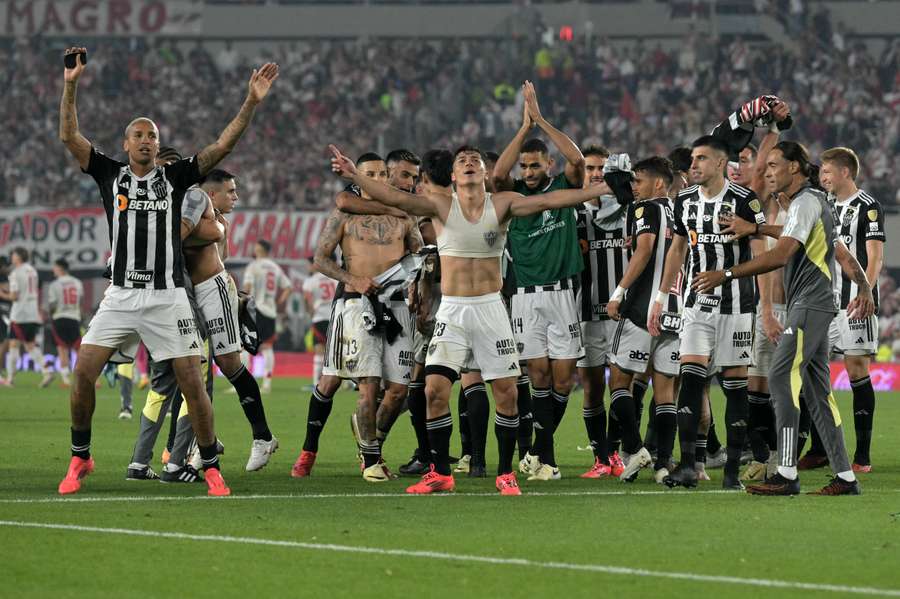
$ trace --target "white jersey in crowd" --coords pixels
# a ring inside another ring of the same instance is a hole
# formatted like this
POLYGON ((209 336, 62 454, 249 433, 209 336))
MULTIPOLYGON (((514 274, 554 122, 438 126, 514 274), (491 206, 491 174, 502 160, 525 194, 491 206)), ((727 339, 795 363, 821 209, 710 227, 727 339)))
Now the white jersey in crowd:
POLYGON ((310 315, 312 322, 327 321, 330 319, 332 299, 334 299, 337 282, 321 273, 315 272, 311 276, 307 277, 303 283, 302 290, 311 300, 313 313, 310 315))
POLYGON ((84 295, 83 283, 72 275, 67 274, 49 283, 47 299, 52 319, 68 318, 81 321, 81 306, 84 295))
POLYGON ((268 318, 276 318, 277 314, 276 300, 280 289, 291 286, 290 280, 281 268, 272 260, 267 258, 253 260, 245 269, 243 281, 245 287, 249 285, 249 292, 255 300, 257 311, 268 318))
POLYGON ((37 323, 41 322, 38 306, 39 280, 37 272, 31 264, 24 263, 13 270, 9 276, 10 291, 18 294, 18 298, 12 303, 10 315, 11 322, 18 323, 37 323))

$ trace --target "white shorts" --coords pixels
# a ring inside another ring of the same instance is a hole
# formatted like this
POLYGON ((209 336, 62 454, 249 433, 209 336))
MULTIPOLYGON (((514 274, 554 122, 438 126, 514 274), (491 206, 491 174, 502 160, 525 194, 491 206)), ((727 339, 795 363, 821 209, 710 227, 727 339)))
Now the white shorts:
POLYGON ((551 359, 580 359, 584 354, 582 344, 580 320, 573 291, 568 289, 527 293, 518 293, 512 296, 512 325, 516 340, 520 345, 521 359, 526 360, 547 357, 551 359))
POLYGON ((856 356, 872 355, 878 352, 879 326, 877 315, 873 315, 866 319, 849 319, 846 310, 842 308, 831 322, 829 333, 829 337, 832 353, 856 356))
POLYGON ((427 350, 431 340, 431 336, 422 333, 416 329, 413 335, 413 350, 414 362, 420 364, 425 364, 427 356, 427 350))
POLYGON ((195 299, 206 325, 214 356, 224 355, 239 352, 242 348, 239 335, 237 290, 233 280, 226 271, 222 271, 213 277, 194 286, 195 299))
POLYGON ((337 324, 341 317, 344 305, 344 299, 338 296, 333 303, 326 333, 325 350, 323 361, 322 376, 339 376, 337 365, 340 361, 340 356, 339 352, 340 346, 338 339, 335 334, 335 329, 337 324))
POLYGON ((458 375, 461 370, 480 369, 483 379, 488 381, 509 377, 518 377, 520 373, 518 349, 500 293, 471 297, 444 296, 436 316, 435 330, 428 348, 426 367, 439 366, 451 369, 458 375))
POLYGON ((581 323, 584 357, 577 362, 577 368, 589 368, 605 366, 609 363, 609 352, 618 323, 612 319, 599 321, 589 321, 581 323))
POLYGON ((136 353, 139 342, 143 341, 153 361, 162 361, 185 356, 200 356, 202 344, 194 320, 194 315, 184 288, 160 290, 150 289, 134 289, 110 286, 106 291, 96 314, 92 319, 81 344, 94 345, 118 350, 124 359, 119 361, 132 361, 136 353))
POLYGON ((374 333, 367 330, 365 324, 366 306, 371 304, 362 298, 354 297, 344 300, 342 313, 336 324, 335 341, 340 344, 340 361, 337 365, 338 377, 355 379, 371 377, 380 378, 388 382, 407 385, 410 381, 413 364, 412 335, 414 327, 413 318, 405 301, 387 301, 386 306, 390 309, 402 330, 393 343, 389 343, 382 332, 374 333))
POLYGON ((748 366, 751 362, 754 315, 750 313, 740 314, 722 314, 707 312, 694 307, 683 310, 683 326, 680 345, 681 356, 690 355, 708 356, 717 369, 739 366, 748 366))
MULTIPOLYGON (((751 365, 748 369, 748 376, 768 378, 772 359, 776 345, 770 341, 763 330, 762 319, 757 310, 754 327, 755 327, 751 357, 752 360, 751 365)), ((776 319, 783 327, 786 321, 786 307, 782 304, 773 304, 773 311, 776 319)))
POLYGON ((646 330, 638 326, 628 319, 624 318, 616 323, 617 327, 613 338, 609 356, 610 363, 614 364, 622 370, 636 374, 642 374, 647 372, 648 367, 652 362, 654 371, 670 376, 678 376, 680 365, 679 338, 671 334, 661 335, 655 338, 646 330))

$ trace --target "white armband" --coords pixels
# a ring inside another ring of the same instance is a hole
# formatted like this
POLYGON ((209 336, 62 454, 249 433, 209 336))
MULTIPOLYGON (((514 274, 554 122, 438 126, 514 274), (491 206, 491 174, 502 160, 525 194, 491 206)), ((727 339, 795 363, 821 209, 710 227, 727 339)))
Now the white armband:
POLYGON ((621 286, 617 286, 609 300, 611 302, 621 302, 625 294, 625 290, 621 286))
POLYGON ((665 304, 668 299, 668 293, 663 291, 657 291, 657 293, 655 297, 655 302, 661 304, 665 304))

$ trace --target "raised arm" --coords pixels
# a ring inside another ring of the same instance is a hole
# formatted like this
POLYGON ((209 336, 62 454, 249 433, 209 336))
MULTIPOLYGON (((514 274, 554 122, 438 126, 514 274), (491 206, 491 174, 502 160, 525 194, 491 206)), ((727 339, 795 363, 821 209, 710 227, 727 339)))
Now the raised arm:
POLYGON ((514 186, 514 182, 510 174, 516 163, 519 157, 521 148, 534 124, 530 116, 527 102, 524 108, 523 121, 522 125, 513 138, 500 155, 491 174, 495 190, 499 192, 512 190, 514 186))
POLYGON ((76 105, 76 96, 78 81, 85 68, 83 57, 86 53, 86 49, 73 47, 66 50, 65 55, 77 55, 76 64, 73 68, 65 68, 64 77, 64 84, 60 107, 59 138, 77 161, 82 169, 87 169, 89 164, 91 149, 91 142, 82 135, 79 129, 76 105))
POLYGON ((351 160, 340 152, 336 146, 330 144, 329 148, 333 154, 332 161, 332 171, 344 178, 352 182, 365 191, 372 197, 384 204, 401 210, 408 214, 419 216, 441 217, 440 210, 440 198, 429 195, 420 195, 407 193, 359 174, 351 160))
POLYGON ((408 214, 397 208, 387 206, 376 200, 366 200, 352 193, 346 191, 342 191, 337 195, 335 204, 339 210, 353 214, 376 215, 389 215, 404 218, 408 214))
POLYGON ((583 184, 585 172, 585 160, 578 146, 566 135, 551 125, 541 114, 533 84, 529 81, 525 82, 525 104, 528 112, 535 125, 541 129, 560 152, 566 160, 565 171, 566 178, 572 186, 579 187, 583 184))
POLYGON ((248 94, 239 112, 222 132, 217 140, 203 149, 197 156, 200 174, 206 174, 231 152, 248 126, 259 103, 265 98, 278 75, 278 66, 274 63, 267 63, 259 69, 254 69, 248 85, 248 94))
POLYGON ((751 188, 761 200, 769 195, 765 193, 766 187, 765 178, 765 174, 767 163, 766 159, 769 153, 779 141, 780 133, 777 123, 785 120, 790 114, 790 110, 788 104, 782 101, 778 103, 773 107, 772 111, 774 119, 772 125, 769 130, 763 138, 758 149, 751 180, 751 188))

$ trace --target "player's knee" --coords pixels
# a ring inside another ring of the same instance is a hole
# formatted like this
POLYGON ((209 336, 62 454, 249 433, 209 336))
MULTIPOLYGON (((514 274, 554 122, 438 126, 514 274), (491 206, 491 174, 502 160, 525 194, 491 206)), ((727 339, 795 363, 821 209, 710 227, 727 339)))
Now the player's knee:
POLYGON ((243 365, 241 361, 239 352, 218 356, 215 359, 216 363, 222 372, 227 377, 231 377, 238 372, 243 365))
POLYGON ((845 367, 850 380, 858 380, 869 376, 869 356, 845 356, 845 367))

